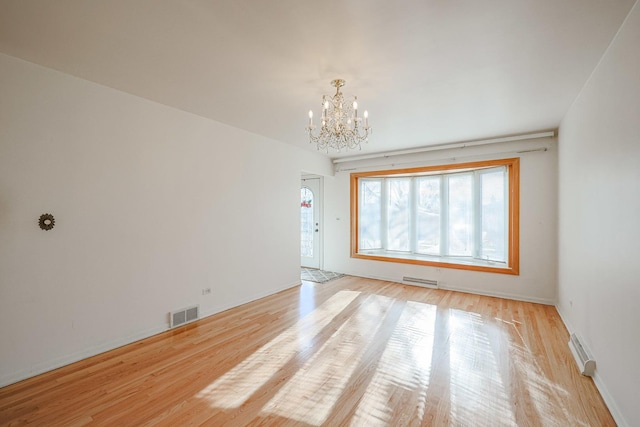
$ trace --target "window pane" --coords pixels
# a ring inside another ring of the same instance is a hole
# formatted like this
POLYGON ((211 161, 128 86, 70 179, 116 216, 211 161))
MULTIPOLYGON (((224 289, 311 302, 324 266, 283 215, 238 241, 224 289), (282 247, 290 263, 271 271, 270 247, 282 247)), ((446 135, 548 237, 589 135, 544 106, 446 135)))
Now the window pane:
POLYGON ((441 177, 424 177, 418 179, 417 210, 417 245, 416 252, 425 254, 440 255, 440 193, 441 177))
POLYGON ((360 179, 359 218, 359 248, 363 250, 372 249, 379 249, 382 247, 381 234, 381 196, 382 184, 381 180, 370 180, 360 179))
POLYGON ((388 180, 388 219, 387 250, 409 251, 410 247, 410 199, 409 195, 411 184, 411 180, 407 178, 394 178, 388 180))
POLYGON ((473 182, 471 174, 457 174, 448 176, 449 185, 449 255, 456 256, 472 256, 473 217, 473 199, 472 188, 473 182))
POLYGON ((505 246, 507 231, 505 214, 506 210, 505 201, 505 184, 506 174, 504 168, 500 168, 502 169, 481 173, 482 211, 482 242, 481 257, 484 259, 506 262, 505 246))
POLYGON ((313 193, 307 188, 302 188, 301 191, 301 257, 313 257, 313 240, 314 236, 313 227, 314 220, 313 215, 313 193))

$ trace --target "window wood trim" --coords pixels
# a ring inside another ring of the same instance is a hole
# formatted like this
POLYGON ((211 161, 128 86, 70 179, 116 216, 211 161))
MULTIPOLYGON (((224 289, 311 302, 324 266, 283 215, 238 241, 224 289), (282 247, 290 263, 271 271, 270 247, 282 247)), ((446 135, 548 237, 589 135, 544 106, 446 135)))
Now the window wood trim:
POLYGON ((351 173, 350 180, 350 209, 351 237, 350 241, 352 258, 370 260, 437 267, 515 275, 519 275, 519 266, 520 258, 519 254, 520 204, 520 158, 515 158, 503 159, 420 167, 378 171, 358 172, 351 173), (486 168, 506 165, 508 172, 509 197, 508 226, 508 240, 509 244, 508 251, 507 267, 505 268, 478 265, 458 264, 451 262, 441 262, 429 260, 422 260, 398 258, 387 256, 370 255, 358 253, 359 231, 358 192, 358 182, 359 178, 376 177, 392 177, 396 176, 426 174, 441 171, 448 171, 486 168))

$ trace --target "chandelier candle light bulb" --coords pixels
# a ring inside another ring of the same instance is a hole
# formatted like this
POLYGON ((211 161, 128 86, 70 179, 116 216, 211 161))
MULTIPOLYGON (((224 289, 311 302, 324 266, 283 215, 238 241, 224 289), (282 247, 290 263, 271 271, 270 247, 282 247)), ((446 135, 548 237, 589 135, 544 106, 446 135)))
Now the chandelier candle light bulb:
POLYGON ((364 111, 364 125, 362 119, 358 118, 358 104, 356 96, 346 102, 340 88, 345 85, 345 81, 341 79, 335 79, 330 83, 337 89, 334 96, 324 95, 322 101, 322 124, 317 134, 314 135, 313 114, 312 110, 309 111, 309 123, 306 129, 309 134, 311 143, 315 143, 318 149, 328 152, 330 148, 339 152, 344 149, 361 149, 361 142, 368 142, 368 137, 371 132, 368 122, 368 111, 364 111))

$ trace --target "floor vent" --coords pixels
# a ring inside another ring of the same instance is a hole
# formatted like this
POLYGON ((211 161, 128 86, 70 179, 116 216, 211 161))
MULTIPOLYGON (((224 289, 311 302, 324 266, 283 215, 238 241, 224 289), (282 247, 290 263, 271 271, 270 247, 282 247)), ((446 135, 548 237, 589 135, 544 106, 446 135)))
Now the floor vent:
POLYGON ((575 333, 572 333, 568 344, 570 349, 579 368, 582 375, 589 376, 593 376, 595 368, 595 362, 592 357, 582 344, 581 341, 575 333))
POLYGON ((187 308, 170 313, 170 327, 172 328, 186 324, 199 319, 199 306, 195 306, 187 308))
POLYGON ((424 279, 412 277, 404 276, 402 282, 403 283, 411 285, 415 285, 425 287, 436 289, 438 289, 438 283, 436 280, 424 279))

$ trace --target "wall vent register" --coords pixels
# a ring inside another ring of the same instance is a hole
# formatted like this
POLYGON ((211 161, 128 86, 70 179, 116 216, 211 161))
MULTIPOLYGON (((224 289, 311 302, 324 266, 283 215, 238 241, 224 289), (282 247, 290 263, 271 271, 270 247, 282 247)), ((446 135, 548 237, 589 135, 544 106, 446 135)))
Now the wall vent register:
POLYGON ((173 328, 190 323, 194 321, 199 319, 199 306, 196 305, 191 307, 172 312, 170 314, 170 327, 173 328))

